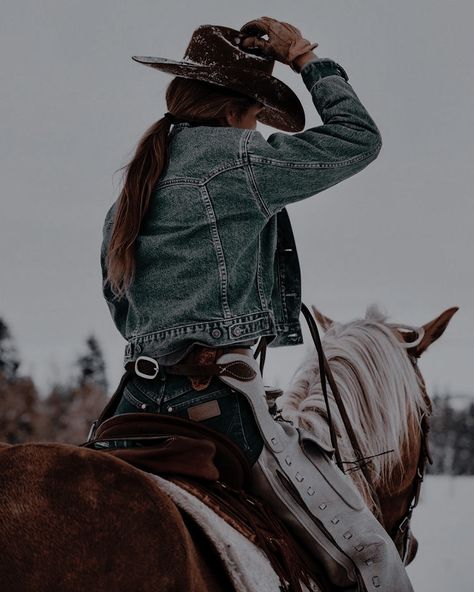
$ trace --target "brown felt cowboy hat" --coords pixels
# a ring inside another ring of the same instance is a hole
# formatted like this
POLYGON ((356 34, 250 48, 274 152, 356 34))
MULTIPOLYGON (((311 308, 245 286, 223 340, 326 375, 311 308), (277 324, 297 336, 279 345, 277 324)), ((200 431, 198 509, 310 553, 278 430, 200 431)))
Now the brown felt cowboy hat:
POLYGON ((303 106, 294 92, 284 83, 272 75, 274 62, 272 58, 243 50, 239 46, 239 31, 228 27, 215 25, 201 25, 194 32, 184 55, 183 60, 179 61, 158 57, 133 56, 134 60, 162 71, 182 77, 201 80, 228 88, 255 99, 265 105, 256 118, 263 123, 284 131, 295 132, 304 129, 305 117, 303 106))

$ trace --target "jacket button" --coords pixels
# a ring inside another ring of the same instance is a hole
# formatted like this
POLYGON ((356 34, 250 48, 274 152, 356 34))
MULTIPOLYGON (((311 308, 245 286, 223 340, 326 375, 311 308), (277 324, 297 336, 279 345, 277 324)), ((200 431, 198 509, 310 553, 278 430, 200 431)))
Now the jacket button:
POLYGON ((236 327, 232 329, 232 334, 235 336, 239 337, 242 331, 240 327, 236 327))
POLYGON ((221 337, 222 333, 220 329, 216 328, 214 328, 211 333, 212 337, 217 338, 221 337))
POLYGON ((136 353, 140 354, 141 353, 143 349, 141 345, 139 344, 137 344, 135 349, 136 353))

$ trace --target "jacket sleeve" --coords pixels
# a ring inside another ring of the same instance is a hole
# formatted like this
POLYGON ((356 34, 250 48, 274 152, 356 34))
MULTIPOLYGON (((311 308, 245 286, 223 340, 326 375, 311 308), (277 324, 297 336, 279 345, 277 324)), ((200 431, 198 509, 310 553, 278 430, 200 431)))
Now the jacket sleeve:
POLYGON ((327 58, 318 58, 305 64, 300 73, 306 86, 311 94, 313 102, 324 124, 293 134, 277 132, 270 135, 266 141, 259 131, 252 131, 247 146, 247 160, 250 171, 251 188, 264 211, 269 217, 288 204, 313 196, 362 170, 378 156, 382 143, 379 130, 347 80, 344 70, 339 68, 337 63, 327 58))
POLYGON ((112 227, 113 220, 111 218, 115 203, 109 210, 106 216, 103 228, 102 240, 100 254, 100 262, 102 274, 102 293, 105 299, 115 325, 124 338, 127 339, 126 330, 127 315, 129 307, 128 301, 126 297, 119 299, 114 295, 107 280, 107 276, 106 255, 112 227))

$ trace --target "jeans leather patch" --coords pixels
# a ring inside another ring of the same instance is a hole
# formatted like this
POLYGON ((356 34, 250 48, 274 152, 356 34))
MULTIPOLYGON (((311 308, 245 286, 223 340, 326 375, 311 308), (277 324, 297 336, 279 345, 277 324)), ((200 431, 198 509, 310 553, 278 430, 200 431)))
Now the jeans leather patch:
POLYGON ((196 421, 201 421, 215 417, 219 416, 221 412, 219 404, 217 400, 214 400, 199 404, 198 404, 188 408, 187 412, 190 419, 196 421))

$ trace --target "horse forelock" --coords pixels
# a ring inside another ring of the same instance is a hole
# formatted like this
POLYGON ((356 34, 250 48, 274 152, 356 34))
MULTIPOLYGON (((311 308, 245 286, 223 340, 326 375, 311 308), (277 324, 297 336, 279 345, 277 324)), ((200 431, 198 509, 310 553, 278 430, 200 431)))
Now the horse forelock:
MULTIPOLYGON (((374 305, 367 309, 366 318, 345 324, 334 323, 325 334, 322 340, 324 350, 364 457, 379 455, 371 459, 373 468, 372 483, 379 487, 388 483, 395 470, 402 479, 404 471, 403 455, 418 429, 420 415, 428 410, 422 380, 414 369, 407 354, 391 328, 385 325, 387 315, 374 305)), ((330 437, 316 351, 312 347, 303 362, 296 371, 289 386, 279 400, 283 415, 291 419, 297 424, 317 434, 330 444, 330 437)), ((342 456, 345 461, 355 460, 354 452, 335 401, 328 386, 331 413, 339 439, 342 456)), ((360 471, 356 471, 351 476, 370 502, 370 492, 360 471)), ((356 465, 346 464, 347 470, 356 469, 356 465)))

